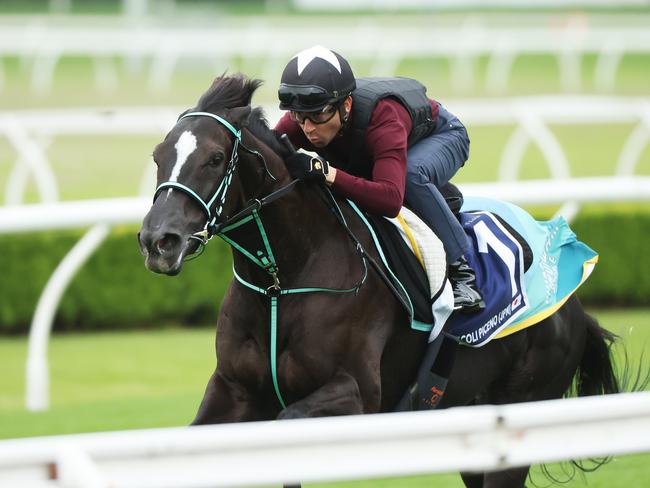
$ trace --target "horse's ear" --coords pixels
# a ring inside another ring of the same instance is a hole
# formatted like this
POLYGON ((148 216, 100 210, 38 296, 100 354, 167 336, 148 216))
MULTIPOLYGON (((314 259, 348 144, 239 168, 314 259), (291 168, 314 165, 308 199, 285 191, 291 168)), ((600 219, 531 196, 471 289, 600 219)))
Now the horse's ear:
POLYGON ((247 126, 251 112, 251 105, 241 107, 237 107, 229 110, 228 118, 233 125, 240 128, 247 126))

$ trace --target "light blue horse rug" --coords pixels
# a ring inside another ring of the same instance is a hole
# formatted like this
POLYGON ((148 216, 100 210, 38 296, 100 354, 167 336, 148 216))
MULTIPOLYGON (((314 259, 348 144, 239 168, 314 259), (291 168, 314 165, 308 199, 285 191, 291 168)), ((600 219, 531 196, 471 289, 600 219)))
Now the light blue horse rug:
POLYGON ((461 212, 461 223, 472 244, 466 258, 476 272, 478 286, 484 296, 486 308, 477 314, 464 314, 456 312, 451 315, 445 328, 447 332, 460 338, 462 344, 477 347, 483 345, 493 338, 500 338, 542 321, 558 310, 589 276, 598 260, 597 253, 578 239, 562 216, 548 221, 536 221, 527 212, 512 204, 491 199, 466 197, 461 212), (516 236, 495 214, 504 221, 525 240, 532 252, 532 263, 525 271, 522 246, 516 236))
MULTIPOLYGON (((578 239, 561 216, 548 221, 537 221, 521 208, 506 202, 483 198, 465 197, 459 219, 472 245, 465 257, 476 273, 477 284, 484 297, 486 309, 469 315, 453 309, 453 298, 446 274, 446 264, 441 243, 424 223, 405 208, 396 219, 387 219, 395 226, 425 271, 431 293, 427 298, 432 313, 423 314, 413 307, 411 326, 416 329, 430 332, 429 342, 433 341, 443 329, 467 346, 480 347, 492 339, 504 337, 543 320, 559 309, 590 275, 598 259, 598 254, 578 239)), ((403 284, 415 273, 398 269, 399 265, 390 272, 415 305, 422 292, 403 284)))

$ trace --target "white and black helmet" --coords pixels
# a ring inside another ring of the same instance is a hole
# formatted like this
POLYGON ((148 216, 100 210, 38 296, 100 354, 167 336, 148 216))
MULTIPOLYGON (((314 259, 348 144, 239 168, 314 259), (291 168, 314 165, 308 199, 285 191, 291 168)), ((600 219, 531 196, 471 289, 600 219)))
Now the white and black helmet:
POLYGON ((310 112, 320 111, 327 105, 337 105, 356 88, 355 78, 348 62, 337 53, 322 46, 318 45, 302 51, 292 58, 283 71, 278 92, 280 103, 279 107, 283 110, 310 112))

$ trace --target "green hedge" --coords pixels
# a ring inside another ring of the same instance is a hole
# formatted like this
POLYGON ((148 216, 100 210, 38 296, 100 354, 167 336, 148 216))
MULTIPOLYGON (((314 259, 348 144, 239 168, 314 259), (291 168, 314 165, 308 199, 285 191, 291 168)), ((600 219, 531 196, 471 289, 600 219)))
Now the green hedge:
MULTIPOLYGON (((67 289, 57 312, 55 326, 56 330, 109 329, 156 326, 164 322, 178 322, 188 325, 215 321, 219 304, 232 275, 230 250, 224 243, 212 241, 200 259, 186 263, 182 273, 175 277, 154 274, 146 269, 136 241, 136 228, 115 230, 89 260, 67 289)), ((53 270, 81 236, 81 232, 57 232, 2 236, 0 240, 0 252, 3 262, 0 284, 0 332, 27 332, 39 296, 53 270)))
POLYGON ((650 213, 641 211, 631 213, 625 212, 609 214, 599 214, 579 216, 571 225, 580 240, 586 243, 599 253, 599 262, 593 274, 580 290, 579 295, 583 302, 596 306, 650 306, 650 255, 648 251, 648 239, 650 239, 650 213))
MULTIPOLYGON (((75 278, 66 292, 56 315, 55 330, 152 327, 171 322, 193 325, 213 322, 227 286, 232 276, 230 249, 217 238, 210 243, 201 257, 186 264, 182 273, 175 277, 156 275, 146 270, 136 242, 136 229, 116 229, 75 278)), ((650 306, 650 256, 646 251, 646 241, 650 236, 650 214, 637 211, 633 213, 582 215, 571 225, 581 240, 600 253, 600 261, 595 272, 579 293, 584 302, 597 306, 619 305, 650 306)), ((0 241, 2 268, 0 286, 0 332, 11 333, 27 331, 39 296, 53 270, 82 234, 78 231, 1 236, 0 241)))

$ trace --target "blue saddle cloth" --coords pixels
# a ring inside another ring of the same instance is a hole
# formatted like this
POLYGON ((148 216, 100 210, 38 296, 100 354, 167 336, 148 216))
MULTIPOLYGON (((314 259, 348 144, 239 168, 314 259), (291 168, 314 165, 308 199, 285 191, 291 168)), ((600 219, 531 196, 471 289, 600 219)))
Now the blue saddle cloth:
POLYGON ((477 314, 453 313, 445 326, 446 331, 460 338, 462 344, 477 347, 482 346, 494 337, 501 337, 541 321, 557 310, 588 277, 597 261, 597 253, 577 239, 564 219, 560 217, 547 221, 536 221, 527 212, 516 206, 505 202, 489 199, 467 197, 464 202, 461 214, 461 223, 472 244, 466 258, 476 272, 477 284, 485 298, 486 308, 477 314), (532 252, 532 262, 528 270, 524 269, 524 251, 517 238, 494 214, 500 217, 526 241, 532 252))

